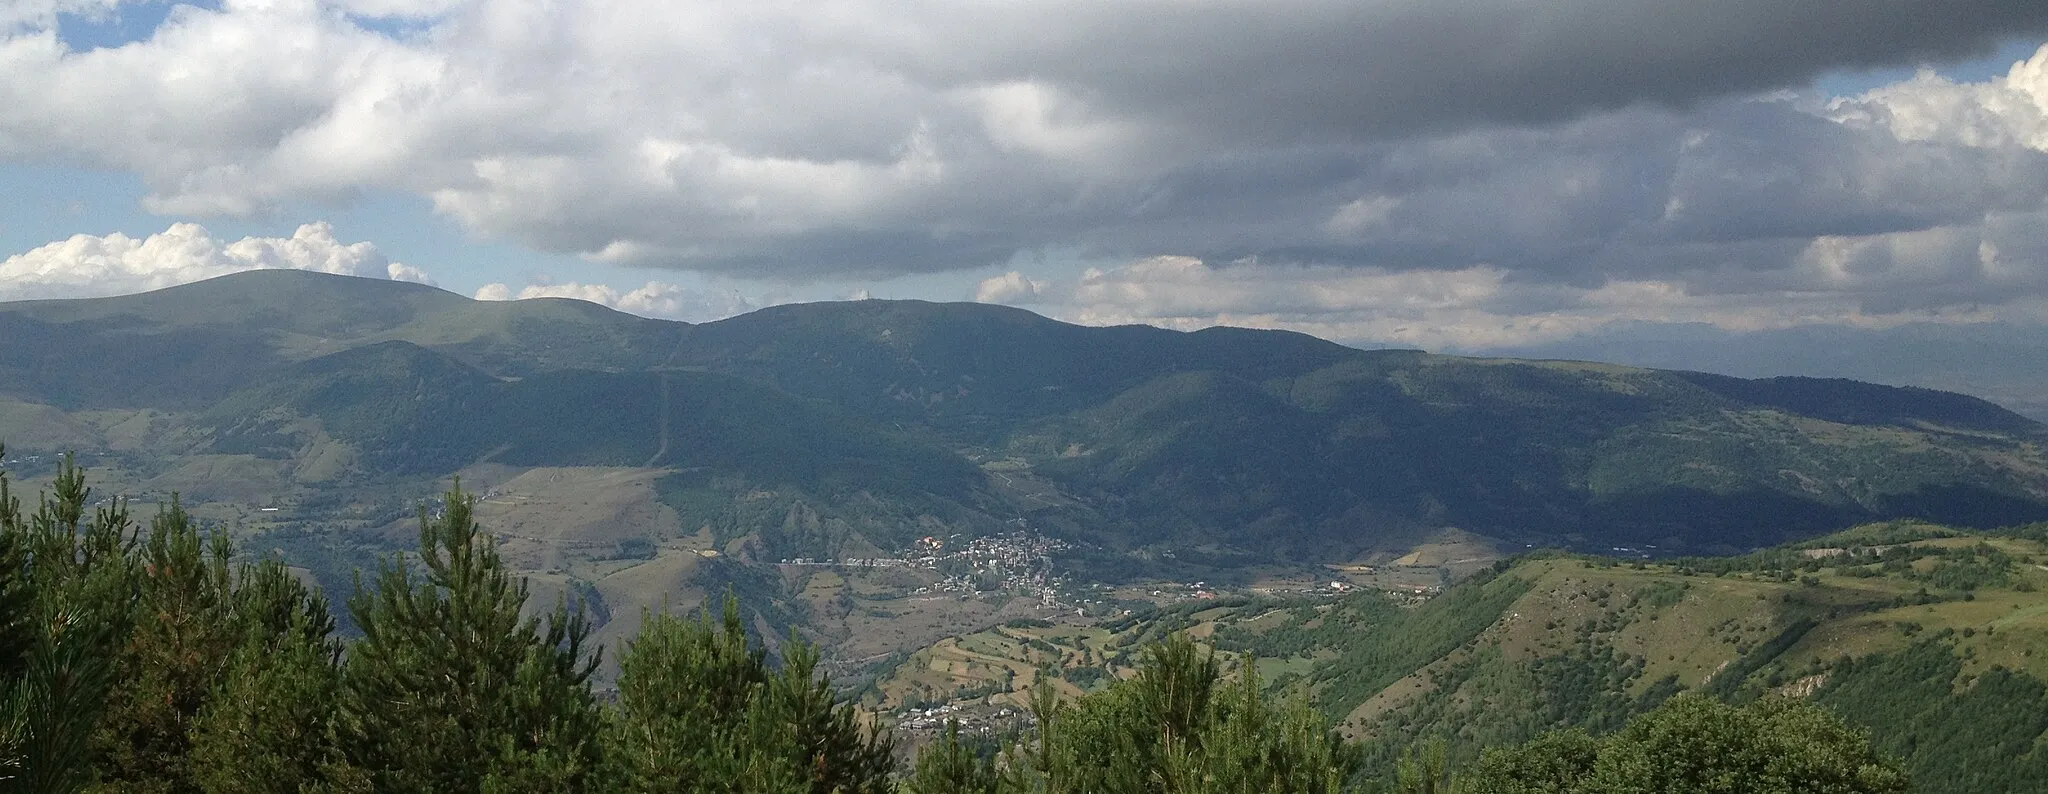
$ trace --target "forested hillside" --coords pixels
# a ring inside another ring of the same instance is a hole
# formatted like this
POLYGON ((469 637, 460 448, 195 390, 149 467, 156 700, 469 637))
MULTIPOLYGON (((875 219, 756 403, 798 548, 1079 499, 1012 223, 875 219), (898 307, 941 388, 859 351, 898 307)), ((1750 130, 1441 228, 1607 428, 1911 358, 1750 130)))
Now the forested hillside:
MULTIPOLYGON (((2048 429, 1981 400, 1939 392, 1797 378, 1758 381, 1580 363, 1468 359, 1405 351, 1358 351, 1297 334, 1220 328, 1186 334, 1145 327, 1085 328, 991 305, 876 301, 782 306, 699 326, 635 318, 576 301, 477 302, 422 286, 283 271, 245 273, 139 296, 0 305, 0 434, 22 454, 86 453, 137 494, 178 490, 216 502, 344 502, 389 511, 393 490, 424 497, 433 479, 480 467, 606 466, 666 470, 673 518, 647 535, 684 535, 725 520, 758 492, 788 496, 826 517, 830 530, 757 556, 835 556, 840 548, 892 549, 915 534, 847 516, 877 511, 970 534, 1021 517, 1064 537, 1113 552, 1202 548, 1267 560, 1341 561, 1453 526, 1516 546, 1657 546, 1665 551, 1732 553, 1894 516, 1984 527, 2048 518, 2048 429)), ((732 529, 740 537, 771 529, 759 524, 732 529)))
MULTIPOLYGON (((1720 792, 1769 791, 1905 792, 1908 776, 1861 733, 1812 705, 1772 700, 1737 709, 1698 697, 1678 697, 1607 737, 1553 733, 1454 770, 1440 744, 1412 744, 1392 771, 1372 765, 1386 736, 1360 744, 1336 732, 1308 699, 1269 693, 1252 653, 1230 660, 1178 633, 1134 650, 1128 677, 1072 700, 1040 687, 1014 733, 964 733, 957 721, 908 761, 893 735, 833 688, 811 646, 792 636, 771 658, 729 596, 721 617, 651 614, 621 653, 617 689, 601 694, 590 683, 603 651, 591 644, 587 605, 563 599, 537 605, 474 519, 475 498, 456 488, 419 512, 415 552, 381 561, 345 601, 360 638, 339 637, 331 603, 274 559, 242 556, 225 534, 203 528, 175 501, 139 525, 123 499, 96 499, 82 472, 67 460, 28 513, 0 470, 0 791, 405 792, 898 792, 909 794, 1430 791, 1720 792)), ((1383 614, 1387 626, 1430 624, 1383 614)))

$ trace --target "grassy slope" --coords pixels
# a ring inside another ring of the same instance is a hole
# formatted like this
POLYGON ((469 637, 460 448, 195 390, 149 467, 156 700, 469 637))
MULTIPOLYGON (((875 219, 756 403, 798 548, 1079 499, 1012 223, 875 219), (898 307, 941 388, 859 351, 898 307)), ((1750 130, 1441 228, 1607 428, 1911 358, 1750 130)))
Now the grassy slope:
MULTIPOLYGON (((1708 575, 1665 564, 1642 567, 1572 558, 1525 561, 1502 576, 1527 582, 1527 591, 1471 640, 1354 706, 1343 685, 1354 672, 1341 662, 1326 663, 1314 673, 1332 711, 1345 715, 1345 730, 1373 739, 1378 762, 1391 763, 1395 749, 1427 736, 1447 736, 1466 758, 1480 746, 1520 741, 1541 730, 1575 725, 1607 730, 1679 689, 1697 689, 1736 699, 1772 694, 1818 698, 1872 729, 1885 745, 1906 756, 1931 791, 2007 790, 1934 785, 1955 775, 1951 754, 1915 753, 1888 695, 1867 693, 1872 675, 1900 675, 1895 657, 1912 652, 1952 661, 1953 669, 1911 668, 1926 689, 1917 705, 1896 707, 1922 716, 1923 724, 1966 720, 1972 681, 1995 675, 2036 687, 2048 677, 2048 600, 2037 591, 2048 579, 2037 562, 2048 558, 2048 547, 2034 539, 1972 537, 1925 540, 1907 545, 1959 556, 1916 558, 1888 572, 1883 563, 1835 566, 1842 558, 1826 558, 1817 571, 1775 567, 1708 575), (1979 548, 2010 559, 2002 574, 1974 581, 1957 571, 1978 571, 1979 548)), ((2026 733, 2008 755, 1991 760, 2010 765, 2036 764, 2029 740, 2048 727, 2017 720, 2011 729, 2026 733)))
POLYGON ((1399 749, 1436 735, 1451 739, 1455 757, 1471 758, 1479 747, 1522 741, 1543 730, 1572 725, 1607 731, 1679 690, 1702 690, 1738 700, 1769 694, 1816 698, 1873 730, 1881 745, 1905 757, 1928 791, 2015 791, 2048 775, 2048 757, 2031 752, 2036 739, 2048 739, 2048 721, 2034 709, 2048 701, 2048 548, 2041 533, 1986 536, 1909 523, 1872 526, 1749 558, 1647 564, 1553 554, 1527 559, 1408 608, 1371 593, 1333 602, 1237 602, 1216 606, 1193 604, 1138 618, 1091 625, 1012 625, 952 638, 916 652, 879 681, 874 703, 883 709, 956 697, 1015 706, 1044 681, 1072 694, 1099 680, 1087 667, 1128 675, 1133 650, 1171 630, 1185 631, 1222 650, 1253 653, 1264 677, 1280 689, 1308 688, 1348 732, 1369 741, 1376 768, 1391 765, 1399 749), (2000 736, 1963 748, 1949 735, 1971 733, 1972 720, 1994 723, 2000 736), (1963 756, 1976 766, 2020 771, 1971 778, 1953 761, 1963 756), (1889 557, 1824 556, 1857 547, 1882 550, 1889 557))

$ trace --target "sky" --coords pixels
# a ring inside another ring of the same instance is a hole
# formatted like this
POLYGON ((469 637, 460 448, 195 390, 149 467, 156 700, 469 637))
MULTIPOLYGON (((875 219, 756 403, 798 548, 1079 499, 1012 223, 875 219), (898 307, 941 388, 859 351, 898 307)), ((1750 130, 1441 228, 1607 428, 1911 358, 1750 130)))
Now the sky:
POLYGON ((2048 327, 2048 2, 1861 0, 1336 0, 217 0, 9 0, 0 3, 0 300, 124 294, 265 266, 428 282, 479 299, 574 296, 644 315, 701 322, 787 301, 877 297, 1002 302, 1078 323, 1283 327, 1345 342, 1460 350, 1536 349, 1670 325, 1739 335, 1818 327, 1875 333, 1902 327, 2048 327))

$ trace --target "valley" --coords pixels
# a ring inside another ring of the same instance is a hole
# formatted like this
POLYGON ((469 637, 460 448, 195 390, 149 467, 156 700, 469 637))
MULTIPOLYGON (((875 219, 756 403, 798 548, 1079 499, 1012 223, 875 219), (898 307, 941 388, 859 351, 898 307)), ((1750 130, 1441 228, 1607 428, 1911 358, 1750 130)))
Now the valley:
MULTIPOLYGON (((1754 380, 1577 362, 1480 359, 1346 348, 1294 333, 1083 328, 996 306, 875 301, 779 307, 699 326, 640 319, 569 301, 476 302, 423 287, 295 273, 248 273, 134 297, 0 306, 0 431, 8 476, 26 493, 47 486, 65 454, 89 469, 96 500, 121 495, 140 516, 178 499, 204 527, 233 536, 246 559, 276 559, 341 604, 379 567, 405 563, 450 483, 460 482, 503 563, 528 584, 527 613, 581 608, 606 656, 592 679, 601 692, 619 680, 618 657, 656 614, 688 614, 736 597, 745 627, 774 651, 793 636, 820 649, 819 667, 869 716, 922 744, 952 719, 992 736, 1026 728, 1035 692, 1077 698, 1133 674, 1139 650, 1179 634, 1223 655, 1227 677, 1250 663, 1274 696, 1302 697, 1365 748, 1367 769, 1385 777, 1406 749, 1440 740, 1457 761, 1564 726, 1608 732, 1682 691, 1739 701, 1775 692, 1828 704, 1931 775, 1951 762, 1917 750, 1986 682, 2048 706, 2048 566, 2048 428, 1982 400, 1930 390, 1800 378, 1754 380), (1914 686, 1911 715, 1870 693, 1914 686)), ((1998 744, 1980 761, 2033 770, 2033 753, 1998 744)), ((337 609, 341 636, 361 631, 337 609)))
POLYGON ((0 794, 2044 794, 2048 777, 2048 0, 1773 2, 503 2, 496 0, 0 0, 0 605, 0 794))

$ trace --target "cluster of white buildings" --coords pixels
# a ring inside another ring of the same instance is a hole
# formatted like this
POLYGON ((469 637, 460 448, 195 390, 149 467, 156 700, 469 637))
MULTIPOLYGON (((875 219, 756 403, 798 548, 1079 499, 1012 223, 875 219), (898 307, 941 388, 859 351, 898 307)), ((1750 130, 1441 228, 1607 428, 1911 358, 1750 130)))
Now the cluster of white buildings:
POLYGON ((864 558, 820 559, 798 557, 779 560, 779 565, 794 566, 860 568, 914 567, 914 562, 893 558, 864 558))
POLYGON ((1060 592, 1066 581, 1052 571, 1052 555, 1072 548, 1065 542, 1027 532, 1014 532, 1006 535, 976 538, 950 552, 948 540, 931 537, 921 539, 911 548, 909 562, 924 568, 939 569, 943 561, 956 560, 965 564, 967 570, 952 573, 933 586, 917 589, 916 594, 941 593, 979 594, 988 591, 989 579, 997 580, 995 589, 1038 598, 1042 607, 1055 608, 1061 607, 1060 592))
POLYGON ((912 595, 950 594, 977 595, 989 592, 1009 592, 1037 598, 1043 607, 1062 608, 1061 588, 1067 583, 1052 570, 1052 555, 1072 548, 1069 543, 1024 531, 997 536, 979 537, 961 543, 961 534, 943 538, 929 535, 916 541, 898 557, 822 559, 801 557, 781 559, 780 566, 849 568, 854 569, 901 568, 946 571, 946 576, 936 583, 916 589, 912 595))
POLYGON ((963 708, 960 704, 950 703, 929 708, 908 708, 899 713, 895 726, 899 730, 939 732, 944 729, 948 721, 958 721, 964 733, 988 734, 1016 724, 1021 720, 1024 725, 1036 723, 1031 714, 1008 707, 992 708, 985 707, 963 708))

